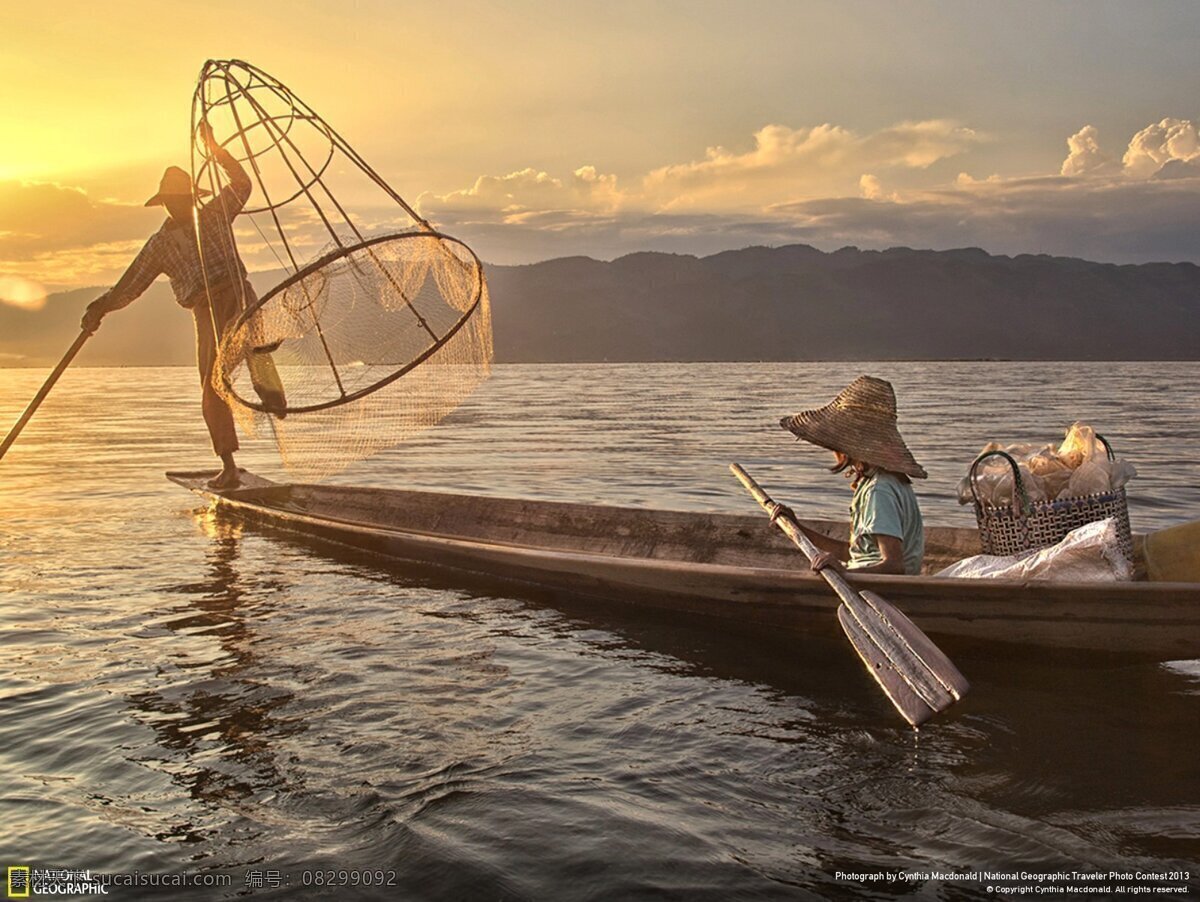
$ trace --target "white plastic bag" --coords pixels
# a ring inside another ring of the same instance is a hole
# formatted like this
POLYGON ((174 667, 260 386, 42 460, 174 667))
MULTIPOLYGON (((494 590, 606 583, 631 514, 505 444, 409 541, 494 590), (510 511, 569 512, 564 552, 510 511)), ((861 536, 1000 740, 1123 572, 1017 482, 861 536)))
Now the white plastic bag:
POLYGON ((1081 422, 1075 422, 1068 430, 1064 440, 1057 452, 1059 457, 1072 469, 1076 469, 1086 462, 1094 460, 1103 460, 1107 458, 1107 452, 1102 442, 1096 437, 1094 429, 1081 422))
POLYGON ((1086 524, 1070 532, 1057 545, 1011 556, 977 555, 957 562, 937 573, 936 577, 957 578, 978 578, 1086 582, 1124 581, 1133 579, 1133 567, 1120 548, 1115 519, 1110 518, 1086 524))
MULTIPOLYGON (((976 486, 981 502, 994 507, 1010 506, 1013 500, 1014 484, 1012 467, 1004 458, 994 458, 984 463, 976 476, 976 486)), ((1018 467, 1022 484, 1030 501, 1039 502, 1047 500, 1046 490, 1042 478, 1034 474, 1025 462, 1019 462, 1018 467)), ((960 501, 963 491, 970 493, 969 477, 967 482, 959 487, 960 501)))
POLYGON ((1133 464, 1123 459, 1119 459, 1112 462, 1112 467, 1111 486, 1113 491, 1122 488, 1131 479, 1137 475, 1137 471, 1133 464))
MULTIPOLYGON (((1031 444, 1012 444, 1005 447, 993 441, 980 450, 978 457, 992 451, 1003 450, 1017 461, 1031 501, 1035 502, 1108 493, 1124 486, 1138 471, 1126 460, 1109 461, 1106 448, 1091 426, 1076 421, 1068 430, 1062 444, 1039 447, 1031 444)), ((1012 504, 1012 467, 1001 457, 987 459, 978 469, 976 478, 979 500, 986 505, 996 507, 1012 504)), ((960 504, 973 503, 969 477, 959 484, 957 496, 960 504)))
POLYGON ((1027 464, 1031 472, 1041 478, 1046 500, 1053 500, 1059 496, 1069 483, 1073 471, 1058 455, 1056 449, 1053 445, 1048 445, 1027 459, 1027 464))
POLYGON ((1111 492, 1111 464, 1106 458, 1094 458, 1085 461, 1071 473, 1067 488, 1058 496, 1065 498, 1075 498, 1097 494, 1105 494, 1111 492))

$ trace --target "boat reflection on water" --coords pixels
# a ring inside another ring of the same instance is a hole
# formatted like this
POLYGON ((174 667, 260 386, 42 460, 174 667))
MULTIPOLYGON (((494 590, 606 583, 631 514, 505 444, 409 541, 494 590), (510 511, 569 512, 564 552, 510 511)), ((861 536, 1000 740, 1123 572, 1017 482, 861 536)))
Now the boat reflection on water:
POLYGON ((256 640, 254 623, 270 615, 274 605, 262 599, 271 586, 256 580, 253 593, 247 593, 240 556, 243 527, 208 507, 195 512, 194 521, 206 540, 206 578, 167 589, 181 596, 181 602, 168 610, 153 626, 174 635, 155 664, 156 676, 145 680, 155 688, 127 695, 135 720, 155 731, 156 742, 140 751, 139 763, 164 773, 201 806, 183 805, 186 815, 156 833, 157 840, 195 842, 209 835, 216 823, 196 814, 202 810, 222 822, 224 809, 251 810, 255 802, 265 802, 289 784, 276 761, 280 741, 306 729, 301 717, 282 712, 295 695, 269 676, 269 668, 254 648, 256 640))

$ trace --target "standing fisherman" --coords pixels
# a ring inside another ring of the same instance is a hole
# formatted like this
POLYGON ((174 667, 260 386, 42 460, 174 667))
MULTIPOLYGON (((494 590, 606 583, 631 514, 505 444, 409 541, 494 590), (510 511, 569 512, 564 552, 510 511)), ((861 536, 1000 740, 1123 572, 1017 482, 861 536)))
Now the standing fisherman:
MULTIPOLYGON (((821 552, 812 562, 813 570, 830 567, 862 573, 919 574, 925 549, 922 517, 910 478, 927 478, 926 472, 915 460, 898 431, 895 394, 890 382, 861 375, 825 407, 781 418, 780 425, 800 438, 835 452, 835 462, 830 471, 852 478, 850 542, 841 542, 800 526, 821 552)), ((782 513, 792 514, 783 506, 772 516, 772 522, 782 513)))
MULTIPOLYGON (((230 181, 213 200, 199 207, 198 199, 211 193, 194 186, 188 173, 176 166, 166 168, 157 193, 146 202, 145 206, 164 205, 169 216, 147 242, 115 286, 88 306, 80 324, 86 332, 96 332, 104 315, 129 305, 162 273, 168 275, 177 302, 193 313, 197 339, 197 359, 202 385, 202 410, 215 452, 222 461, 222 470, 208 485, 221 490, 238 486, 240 477, 233 457, 239 446, 231 408, 213 384, 219 339, 243 308, 256 300, 235 244, 231 223, 249 199, 253 183, 231 153, 216 142, 208 123, 201 123, 200 134, 210 154, 225 171, 230 181)), ((251 369, 255 389, 267 410, 282 416, 286 411, 285 395, 271 359, 258 353, 251 369)))

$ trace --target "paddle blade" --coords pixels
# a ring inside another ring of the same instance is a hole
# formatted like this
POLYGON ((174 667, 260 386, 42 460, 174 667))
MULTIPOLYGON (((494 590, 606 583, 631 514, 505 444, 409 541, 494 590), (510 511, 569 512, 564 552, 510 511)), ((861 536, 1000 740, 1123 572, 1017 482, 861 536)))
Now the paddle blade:
POLYGON ((924 667, 930 676, 956 700, 961 699, 969 690, 971 685, 939 647, 902 612, 877 594, 865 590, 860 593, 862 597, 877 613, 881 622, 886 623, 899 642, 906 644, 910 652, 924 667))
POLYGON ((872 676, 908 723, 917 727, 938 712, 920 697, 878 644, 865 630, 858 620, 843 603, 838 609, 838 618, 844 631, 872 676))

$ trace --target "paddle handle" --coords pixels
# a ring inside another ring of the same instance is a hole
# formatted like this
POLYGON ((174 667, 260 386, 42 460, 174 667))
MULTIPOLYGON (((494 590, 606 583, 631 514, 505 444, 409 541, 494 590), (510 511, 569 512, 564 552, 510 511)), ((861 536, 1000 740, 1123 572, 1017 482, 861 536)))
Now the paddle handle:
MULTIPOLYGON (((820 551, 791 517, 779 516, 774 519, 775 525, 801 550, 811 563, 820 551)), ((734 463, 729 466, 731 471, 767 513, 774 516, 779 506, 739 464, 734 463)), ((858 598, 858 592, 852 588, 839 571, 831 567, 827 567, 818 571, 843 602, 852 603, 858 598)))
POLYGON ((87 340, 94 333, 82 329, 79 335, 23 412, 0 445, 0 459, 2 459, 51 390, 87 340))

